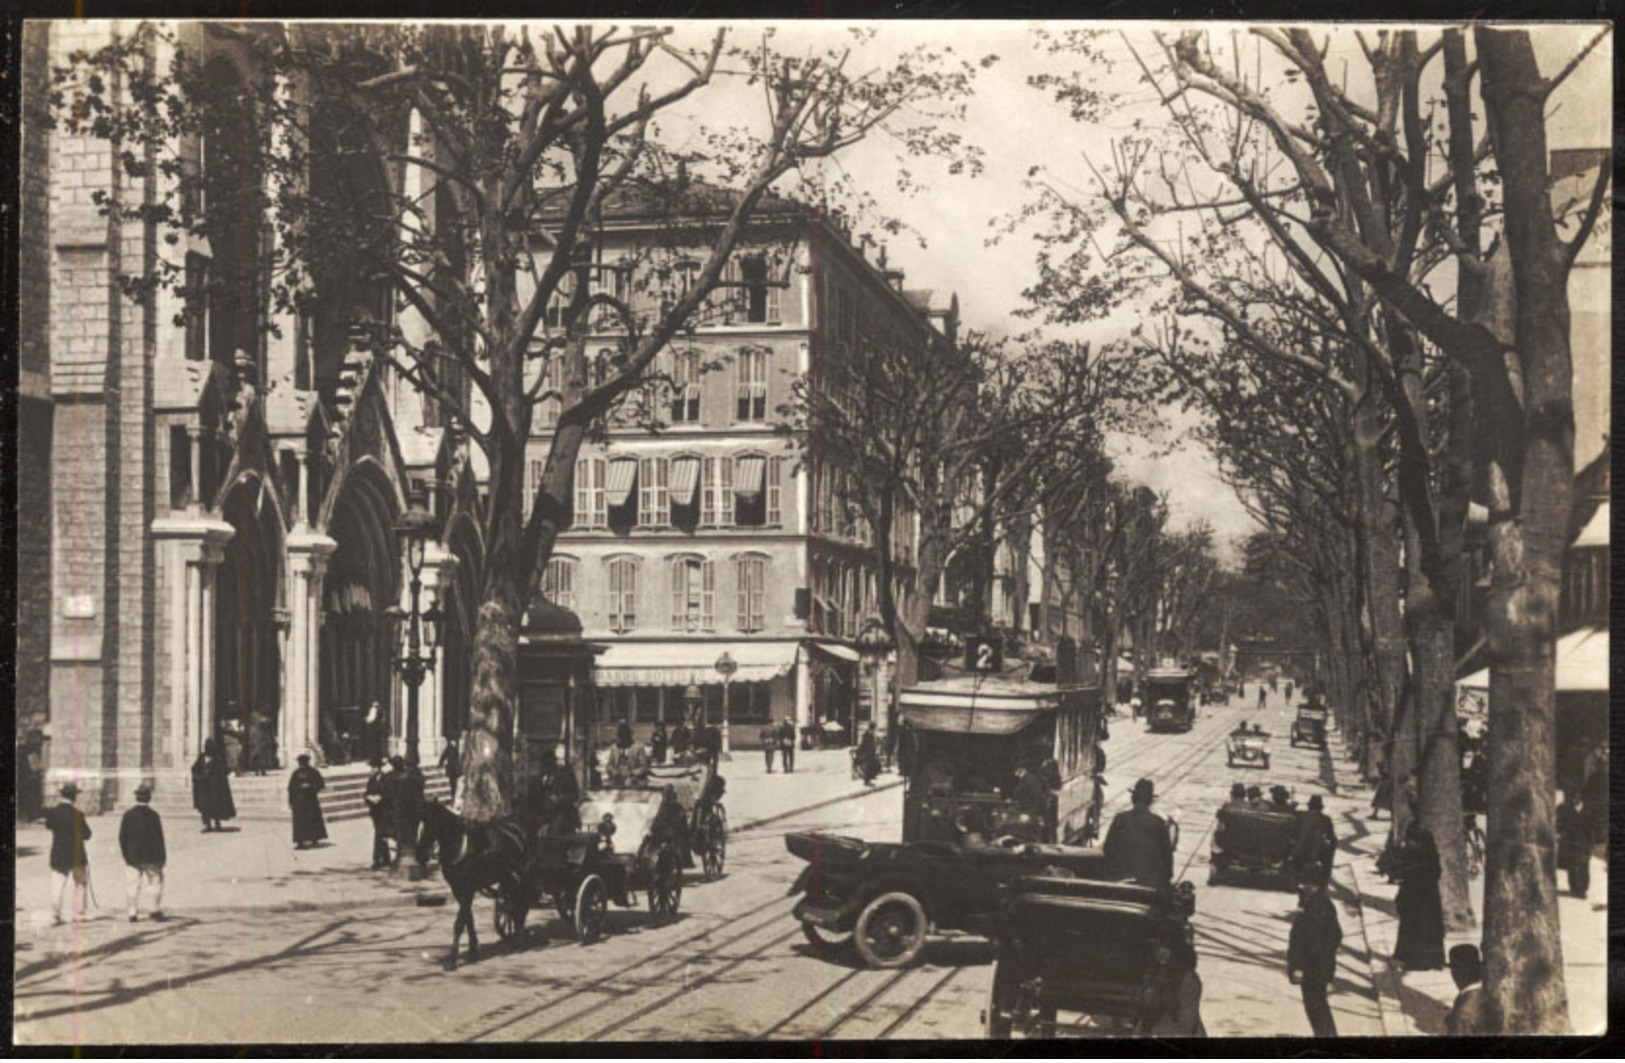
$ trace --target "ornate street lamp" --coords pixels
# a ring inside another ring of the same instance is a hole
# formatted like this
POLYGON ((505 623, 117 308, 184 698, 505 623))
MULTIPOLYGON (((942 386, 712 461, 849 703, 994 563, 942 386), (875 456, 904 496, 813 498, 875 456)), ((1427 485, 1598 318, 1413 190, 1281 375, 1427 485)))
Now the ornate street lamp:
POLYGON ((713 666, 722 679, 724 689, 721 734, 721 751, 724 756, 730 755, 729 708, 729 694, 732 677, 737 670, 737 664, 725 650, 713 666))
MULTIPOLYGON (((421 608, 422 574, 428 541, 438 537, 438 518, 427 507, 422 488, 414 488, 409 498, 408 508, 395 523, 395 532, 404 543, 409 575, 409 611, 403 611, 397 604, 386 611, 396 635, 395 646, 400 647, 399 624, 406 625, 405 650, 395 657, 394 662, 407 689, 406 758, 415 768, 419 763, 419 688, 434 665, 442 615, 437 603, 425 611, 421 608)), ((413 881, 424 877, 414 839, 398 839, 398 861, 413 881)))

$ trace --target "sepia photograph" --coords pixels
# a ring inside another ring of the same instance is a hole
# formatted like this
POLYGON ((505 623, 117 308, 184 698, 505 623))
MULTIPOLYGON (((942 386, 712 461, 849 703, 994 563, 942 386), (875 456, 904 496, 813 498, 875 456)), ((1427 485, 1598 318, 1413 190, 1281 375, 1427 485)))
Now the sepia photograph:
POLYGON ((1101 1039, 1100 1052, 1224 1052, 1223 1038, 1272 1038, 1275 1053, 1371 1053, 1332 1039, 1571 1036, 1576 1053, 1608 1031, 1609 639, 1615 44, 1611 22, 59 19, 17 22, 15 462, 14 1050, 537 1044, 536 1052, 763 1052, 1008 1051, 992 1041, 1101 1039))

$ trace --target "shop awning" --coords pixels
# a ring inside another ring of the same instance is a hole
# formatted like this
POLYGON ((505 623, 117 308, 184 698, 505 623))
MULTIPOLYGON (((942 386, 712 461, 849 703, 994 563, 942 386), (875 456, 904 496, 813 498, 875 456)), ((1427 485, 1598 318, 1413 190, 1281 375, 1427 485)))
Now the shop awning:
POLYGON ((637 462, 633 459, 619 459, 609 463, 607 473, 606 496, 606 504, 612 507, 621 506, 625 504, 631 492, 637 473, 637 462))
POLYGON ((732 677, 732 682, 758 682, 771 680, 789 672, 795 665, 799 643, 793 641, 720 643, 712 642, 614 643, 598 657, 594 677, 597 686, 678 686, 716 684, 723 681, 713 665, 725 651, 735 662, 738 668, 732 677))
POLYGON ((856 662, 861 658, 858 651, 849 647, 833 642, 818 641, 811 644, 819 650, 841 660, 856 662))
POLYGON ((738 459, 735 468, 735 484, 734 488, 736 495, 748 502, 752 502, 761 492, 763 487, 765 463, 766 459, 760 456, 749 456, 738 459))
POLYGON ((672 505, 693 505, 700 475, 700 461, 696 458, 676 458, 672 464, 670 489, 672 505))
POLYGON ((1604 501, 1586 524, 1572 545, 1579 548, 1606 547, 1610 544, 1610 503, 1604 501))
MULTIPOLYGON (((1561 692, 1607 692, 1609 688, 1609 633, 1606 627, 1587 627, 1561 637, 1556 644, 1556 691, 1561 692)), ((1484 669, 1457 681, 1458 688, 1487 690, 1489 683, 1489 669, 1484 669)))

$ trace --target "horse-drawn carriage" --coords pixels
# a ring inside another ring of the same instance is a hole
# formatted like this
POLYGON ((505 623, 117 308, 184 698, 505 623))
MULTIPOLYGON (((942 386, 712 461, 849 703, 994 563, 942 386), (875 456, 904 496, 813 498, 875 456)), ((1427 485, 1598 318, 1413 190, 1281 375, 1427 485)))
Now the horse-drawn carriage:
POLYGON ((1077 1013, 1098 1029, 1141 1035, 1199 1036, 1204 1033, 1199 1014, 1201 987, 1189 918, 1194 913, 1194 890, 1187 882, 1165 889, 1079 878, 1041 876, 1018 879, 1009 886, 1004 925, 983 1018, 988 1038, 1007 1039, 1017 1035, 1053 1036, 1061 1011, 1077 1013))
POLYGON ((1219 809, 1211 843, 1209 884, 1216 884, 1228 873, 1239 872, 1273 880, 1278 885, 1290 889, 1295 888, 1293 861, 1299 823, 1295 813, 1287 810, 1260 809, 1226 806, 1219 809))
POLYGON ((551 904, 585 945, 599 939, 610 900, 623 909, 635 906, 638 892, 646 895, 651 913, 658 918, 675 916, 681 903, 683 870, 698 863, 707 882, 721 876, 726 854, 726 812, 720 800, 722 784, 708 763, 652 768, 646 784, 589 791, 579 804, 581 832, 533 839, 525 874, 507 879, 495 889, 497 933, 505 942, 521 936, 529 909, 551 904))

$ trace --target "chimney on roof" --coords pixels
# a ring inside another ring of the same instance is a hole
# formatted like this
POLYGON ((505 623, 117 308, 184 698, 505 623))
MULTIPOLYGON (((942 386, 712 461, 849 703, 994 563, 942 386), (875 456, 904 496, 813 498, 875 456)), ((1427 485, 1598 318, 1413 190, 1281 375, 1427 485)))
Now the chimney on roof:
POLYGON ((902 293, 904 274, 902 270, 888 268, 887 259, 887 246, 882 243, 878 257, 878 266, 883 278, 894 291, 902 293))

